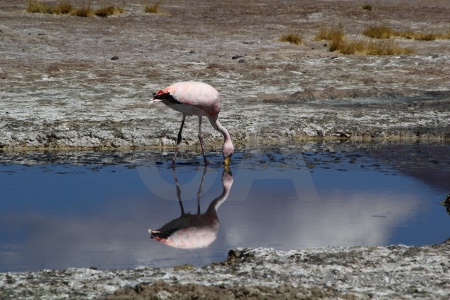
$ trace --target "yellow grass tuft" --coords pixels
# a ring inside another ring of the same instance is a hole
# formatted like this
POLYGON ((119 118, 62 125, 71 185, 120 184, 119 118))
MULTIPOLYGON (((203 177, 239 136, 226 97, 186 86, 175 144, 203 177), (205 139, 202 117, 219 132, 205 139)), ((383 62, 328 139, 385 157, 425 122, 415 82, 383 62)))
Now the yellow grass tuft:
POLYGON ((386 26, 376 26, 367 28, 362 33, 367 36, 372 38, 383 39, 388 39, 392 37, 402 37, 408 39, 427 41, 430 41, 440 39, 450 39, 450 34, 428 33, 420 33, 409 30, 401 31, 396 31, 386 26))
POLYGON ((159 0, 155 1, 151 4, 145 3, 144 6, 144 12, 147 13, 152 13, 156 14, 161 13, 160 9, 159 8, 162 3, 162 0, 159 0))
POLYGON ((115 5, 99 8, 94 10, 90 5, 83 4, 81 7, 77 8, 73 6, 69 3, 65 1, 52 5, 40 1, 32 0, 27 0, 27 12, 32 13, 43 13, 56 14, 61 15, 61 14, 78 16, 83 17, 92 17, 96 15, 100 17, 107 17, 116 14, 123 13, 124 9, 120 7, 115 5))
POLYGON ((327 40, 338 41, 343 39, 344 35, 344 28, 342 24, 341 24, 336 27, 335 25, 328 27, 323 26, 319 29, 319 33, 315 35, 315 39, 316 41, 327 40))
POLYGON ((52 13, 60 15, 63 14, 71 14, 75 9, 70 3, 64 2, 60 2, 62 3, 59 3, 53 7, 52 8, 52 13))
POLYGON ((366 28, 363 32, 363 34, 369 37, 374 38, 383 39, 387 39, 394 35, 395 33, 396 32, 386 26, 374 26, 376 27, 372 27, 366 28))
POLYGON ((79 8, 74 9, 71 15, 82 17, 92 17, 95 15, 94 10, 92 7, 85 5, 79 8))
POLYGON ((367 42, 363 40, 352 40, 344 39, 336 43, 335 41, 334 50, 331 50, 331 48, 333 45, 333 40, 331 46, 330 44, 330 51, 338 51, 342 53, 347 55, 360 53, 361 54, 366 54, 367 42))
POLYGON ((288 42, 292 44, 299 45, 303 45, 303 40, 298 34, 290 33, 289 34, 285 34, 280 37, 279 40, 281 42, 288 42))
POLYGON ((368 43, 367 44, 366 54, 369 55, 398 55, 411 54, 415 52, 412 49, 399 47, 393 40, 385 40, 381 41, 372 41, 368 43))
POLYGON ((434 33, 416 33, 412 31, 404 31, 400 32, 396 32, 396 36, 399 36, 407 39, 420 40, 426 41, 430 41, 438 39, 444 39, 444 37, 445 36, 434 33))
POLYGON ((45 3, 39 1, 31 0, 27 0, 27 4, 26 11, 29 13, 52 13, 52 9, 51 6, 45 3))
MULTIPOLYGON (((384 55, 400 55, 413 53, 413 49, 399 47, 393 40, 373 41, 374 40, 369 41, 364 39, 349 39, 346 37, 342 25, 337 28, 332 27, 328 28, 322 27, 316 36, 316 40, 318 39, 322 40, 323 39, 330 40, 329 50, 332 52, 337 51, 346 54, 384 55)), ((379 36, 377 31, 376 33, 370 33, 379 36)), ((384 29, 379 31, 380 32, 385 32, 384 29)))
POLYGON ((99 16, 100 17, 107 17, 112 15, 119 14, 124 12, 124 9, 120 7, 116 6, 112 5, 114 6, 110 6, 101 8, 95 10, 95 15, 99 16))

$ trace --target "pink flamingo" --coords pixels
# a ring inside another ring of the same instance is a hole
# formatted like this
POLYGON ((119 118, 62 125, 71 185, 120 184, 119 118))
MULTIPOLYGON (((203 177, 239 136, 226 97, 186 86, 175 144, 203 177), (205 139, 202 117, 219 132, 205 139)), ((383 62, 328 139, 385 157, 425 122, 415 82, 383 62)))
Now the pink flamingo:
POLYGON ((153 94, 152 102, 161 102, 173 109, 183 114, 181 126, 178 133, 176 150, 172 160, 172 165, 174 165, 178 150, 182 137, 182 131, 186 117, 192 115, 197 115, 199 119, 198 135, 205 164, 207 163, 204 148, 204 143, 201 129, 202 117, 206 116, 215 130, 219 131, 224 136, 224 141, 222 149, 225 165, 228 165, 231 157, 234 151, 234 147, 229 133, 226 128, 220 124, 218 117, 221 107, 220 95, 216 89, 206 83, 198 82, 178 82, 153 94))
POLYGON ((206 212, 201 215, 200 206, 200 198, 202 191, 203 180, 206 172, 206 165, 205 167, 197 196, 198 200, 198 210, 196 214, 185 213, 181 199, 181 191, 174 168, 174 176, 177 189, 177 195, 181 211, 181 216, 167 223, 159 229, 155 230, 149 229, 148 231, 153 239, 169 246, 182 249, 190 249, 203 248, 209 246, 217 237, 219 226, 219 221, 217 211, 220 205, 226 201, 233 183, 233 178, 231 172, 224 169, 222 175, 222 182, 223 190, 221 194, 211 202, 206 212))

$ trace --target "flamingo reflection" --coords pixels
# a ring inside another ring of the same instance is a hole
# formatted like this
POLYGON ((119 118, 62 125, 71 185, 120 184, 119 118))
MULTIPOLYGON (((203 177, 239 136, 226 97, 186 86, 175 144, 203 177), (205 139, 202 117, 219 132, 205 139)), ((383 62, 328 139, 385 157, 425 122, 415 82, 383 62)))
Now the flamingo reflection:
POLYGON ((182 249, 190 249, 203 248, 208 246, 216 239, 218 231, 219 225, 217 210, 222 203, 227 199, 233 182, 233 178, 231 173, 228 168, 225 168, 222 174, 222 182, 223 190, 220 196, 213 200, 204 214, 201 213, 200 206, 200 199, 204 177, 206 172, 206 166, 205 166, 197 196, 197 214, 185 213, 181 198, 181 193, 175 168, 173 169, 177 192, 178 199, 181 210, 181 216, 169 222, 157 230, 148 229, 152 238, 169 246, 182 249))

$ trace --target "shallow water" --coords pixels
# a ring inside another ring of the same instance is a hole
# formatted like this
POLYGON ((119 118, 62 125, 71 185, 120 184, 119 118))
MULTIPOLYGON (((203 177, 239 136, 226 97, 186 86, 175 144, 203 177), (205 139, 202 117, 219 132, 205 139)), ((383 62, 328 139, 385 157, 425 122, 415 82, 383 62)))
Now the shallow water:
POLYGON ((450 145, 391 145, 315 144, 311 143, 264 149, 246 149, 235 154, 229 172, 222 167, 219 153, 209 153, 210 163, 206 169, 202 166, 200 156, 182 153, 175 169, 170 168, 170 153, 139 152, 37 153, 1 153, 0 176, 0 271, 32 271, 42 269, 61 269, 69 267, 130 268, 141 266, 171 266, 183 264, 203 265, 226 258, 228 250, 238 247, 271 247, 282 249, 327 246, 380 245, 398 244, 419 245, 444 242, 450 235, 450 217, 440 203, 450 191, 450 145), (186 213, 197 214, 199 193, 201 213, 216 199, 218 228, 211 225, 216 219, 213 213, 202 217, 203 231, 189 227, 192 217, 179 219, 177 226, 186 226, 185 230, 176 232, 177 243, 186 247, 204 246, 196 249, 178 249, 151 238, 148 229, 156 229, 181 216, 181 206, 186 213), (176 180, 178 179, 181 205, 177 196, 176 180))

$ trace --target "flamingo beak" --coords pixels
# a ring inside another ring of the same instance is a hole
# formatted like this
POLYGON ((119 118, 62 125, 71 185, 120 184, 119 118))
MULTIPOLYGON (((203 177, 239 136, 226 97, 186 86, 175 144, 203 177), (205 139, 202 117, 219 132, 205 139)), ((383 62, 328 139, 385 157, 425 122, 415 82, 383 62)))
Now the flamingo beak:
POLYGON ((226 157, 224 160, 225 165, 228 166, 230 162, 230 157, 226 157))

